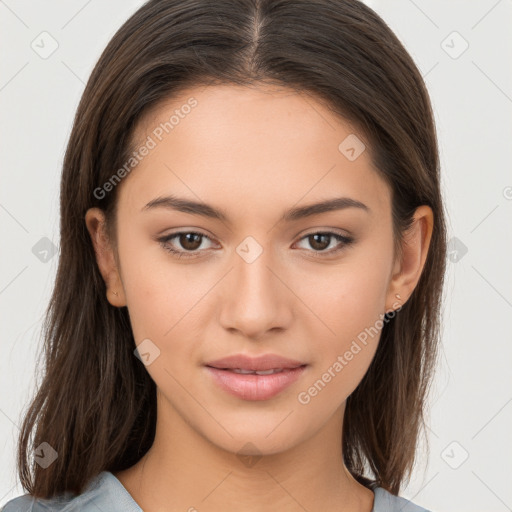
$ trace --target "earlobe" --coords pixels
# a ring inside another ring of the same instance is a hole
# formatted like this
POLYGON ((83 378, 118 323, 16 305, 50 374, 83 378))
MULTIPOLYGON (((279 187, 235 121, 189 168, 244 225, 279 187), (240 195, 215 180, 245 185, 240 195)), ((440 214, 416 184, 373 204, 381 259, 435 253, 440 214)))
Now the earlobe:
POLYGON ((426 205, 422 205, 416 209, 411 227, 404 236, 404 240, 402 246, 402 256, 400 261, 395 262, 395 266, 392 278, 388 288, 387 307, 386 311, 396 310, 404 304, 413 292, 421 276, 428 253, 433 230, 433 213, 430 207, 426 205), (396 295, 400 295, 400 299, 397 299, 396 295))
POLYGON ((110 304, 116 307, 121 307, 126 305, 124 290, 114 254, 114 250, 106 234, 105 214, 100 208, 91 208, 86 212, 85 219, 86 224, 93 246, 98 267, 106 286, 106 297, 110 304))
POLYGON ((124 290, 117 267, 110 271, 109 276, 105 282, 107 288, 106 293, 106 297, 109 302, 112 306, 119 307, 126 306, 126 302, 124 290))

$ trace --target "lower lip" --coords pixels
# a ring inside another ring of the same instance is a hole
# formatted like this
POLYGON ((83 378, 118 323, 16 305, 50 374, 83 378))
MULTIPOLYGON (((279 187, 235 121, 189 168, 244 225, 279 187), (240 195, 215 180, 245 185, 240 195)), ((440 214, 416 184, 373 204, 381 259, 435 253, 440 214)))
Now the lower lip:
POLYGON ((286 369, 281 372, 267 375, 247 374, 240 374, 227 370, 223 370, 207 366, 206 368, 212 376, 216 383, 227 392, 244 400, 267 400, 277 395, 294 382, 303 374, 306 366, 303 366, 291 369, 286 369))

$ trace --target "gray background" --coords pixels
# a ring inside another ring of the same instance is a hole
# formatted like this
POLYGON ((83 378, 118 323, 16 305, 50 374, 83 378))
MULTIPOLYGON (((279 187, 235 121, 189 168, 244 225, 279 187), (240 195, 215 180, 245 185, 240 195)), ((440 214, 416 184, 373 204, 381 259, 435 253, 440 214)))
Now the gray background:
MULTIPOLYGON (((510 377, 512 346, 510 323, 512 311, 512 230, 512 179, 510 146, 512 142, 511 0, 451 1, 374 0, 366 2, 382 16, 409 50, 425 78, 434 104, 441 153, 443 190, 447 206, 451 254, 448 263, 442 356, 432 393, 429 431, 430 458, 419 450, 418 463, 410 483, 400 494, 433 511, 512 511, 512 435, 512 383, 510 377)), ((35 371, 41 323, 55 276, 59 239, 58 197, 61 164, 74 113, 86 81, 103 48, 123 21, 143 3, 139 1, 111 1, 85 0, 35 2, 0 0, 0 39, 2 46, 0 84, 1 121, 0 125, 1 159, 0 219, 2 262, 0 269, 0 309, 2 316, 0 374, 0 453, 0 505, 23 492, 15 472, 15 445, 23 412, 37 383, 35 371)))

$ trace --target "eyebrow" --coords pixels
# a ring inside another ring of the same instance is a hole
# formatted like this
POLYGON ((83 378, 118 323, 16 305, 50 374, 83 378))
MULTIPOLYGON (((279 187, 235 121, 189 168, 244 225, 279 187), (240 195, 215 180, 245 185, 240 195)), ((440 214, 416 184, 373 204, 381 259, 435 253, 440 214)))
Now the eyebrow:
MULTIPOLYGON (((151 201, 143 207, 141 211, 146 211, 158 208, 164 208, 215 219, 229 223, 229 218, 225 211, 205 203, 170 195, 156 198, 151 201)), ((358 208, 369 213, 371 212, 370 208, 360 201, 347 197, 339 197, 304 206, 291 208, 283 214, 280 220, 286 222, 296 221, 305 218, 323 213, 350 208, 358 208)))

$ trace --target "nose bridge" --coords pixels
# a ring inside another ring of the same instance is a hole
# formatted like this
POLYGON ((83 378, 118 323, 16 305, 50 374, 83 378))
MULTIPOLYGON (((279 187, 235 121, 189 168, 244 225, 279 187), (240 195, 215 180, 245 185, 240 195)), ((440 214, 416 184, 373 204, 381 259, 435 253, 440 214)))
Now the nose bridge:
POLYGON ((286 320, 282 315, 286 309, 282 283, 276 278, 275 274, 280 272, 275 263, 276 259, 271 248, 265 247, 252 236, 248 236, 237 246, 233 255, 233 270, 230 278, 226 284, 228 288, 228 299, 224 301, 221 320, 225 328, 234 328, 242 332, 245 336, 256 337, 262 334, 267 330, 276 327, 282 327, 286 320))
POLYGON ((253 236, 248 236, 239 245, 236 249, 235 266, 235 280, 243 289, 239 291, 245 295, 249 292, 249 296, 253 295, 258 296, 268 292, 268 288, 273 286, 271 277, 272 273, 268 268, 274 266, 271 247, 261 245, 253 236))

